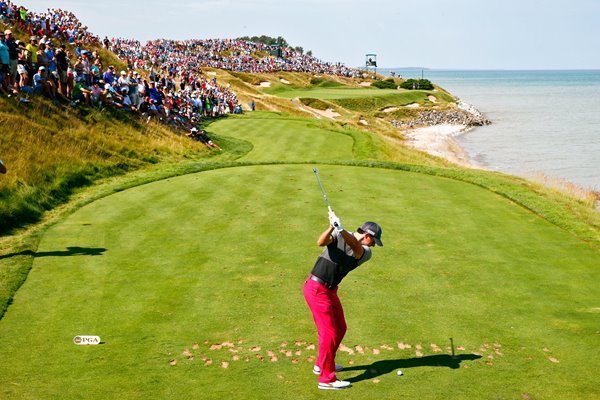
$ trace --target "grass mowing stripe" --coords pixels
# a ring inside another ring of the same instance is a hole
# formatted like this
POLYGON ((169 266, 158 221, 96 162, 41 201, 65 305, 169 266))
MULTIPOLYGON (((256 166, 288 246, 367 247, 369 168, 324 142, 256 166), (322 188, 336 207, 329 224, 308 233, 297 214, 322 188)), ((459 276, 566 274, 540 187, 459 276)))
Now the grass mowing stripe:
MULTIPOLYGON (((100 256, 38 256, 30 277, 0 325, 0 358, 9 361, 0 366, 1 382, 21 382, 34 376, 39 385, 3 385, 0 391, 7 399, 51 393, 60 398, 75 398, 84 391, 88 398, 108 398, 118 390, 120 398, 140 398, 162 393, 219 398, 227 391, 230 398, 278 398, 293 391, 299 399, 315 397, 309 357, 317 352, 306 349, 316 334, 299 289, 319 251, 313 241, 326 224, 326 208, 309 164, 250 166, 209 171, 137 187, 89 204, 49 230, 38 250, 47 252, 75 245, 92 248, 107 248, 100 256), (69 343, 74 333, 101 333, 107 344, 94 348, 79 348, 69 343), (208 189, 220 193, 199 206, 187 200, 208 189), (106 233, 105 209, 119 219, 119 228, 106 233), (22 357, 22 348, 33 349, 44 357, 22 357), (211 350, 209 346, 227 342, 234 346, 211 350), (78 370, 78 379, 69 379, 71 370, 78 370)), ((375 249, 375 260, 351 273, 340 289, 350 328, 345 344, 355 353, 340 352, 341 363, 382 366, 382 374, 356 383, 347 398, 394 398, 401 383, 404 395, 428 398, 492 395, 513 399, 522 393, 560 395, 552 383, 569 388, 575 397, 594 387, 577 381, 577 376, 593 379, 581 361, 598 362, 597 357, 571 343, 595 343, 586 331, 594 325, 593 300, 600 295, 596 289, 598 253, 559 229, 494 193, 454 180, 399 171, 350 166, 317 165, 335 210, 350 230, 367 215, 383 224, 385 247, 375 249), (461 363, 470 369, 436 367, 451 335, 463 353, 482 353, 483 359, 461 363), (526 289, 533 287, 552 300, 552 309, 544 308, 544 300, 526 289), (388 373, 400 365, 408 380, 388 373), (492 389, 485 383, 499 380, 505 384, 492 389), (397 342, 411 344, 411 349, 399 349, 397 342), (555 356, 561 363, 548 361, 555 356)), ((358 369, 340 374, 342 378, 362 376, 358 369)))
POLYGON ((210 131, 223 136, 229 136, 252 142, 254 147, 251 152, 241 159, 245 161, 271 160, 275 157, 280 160, 334 159, 345 159, 352 158, 353 138, 342 133, 324 129, 322 124, 316 124, 307 119, 295 119, 289 120, 267 119, 262 118, 254 119, 249 119, 244 119, 244 124, 239 124, 241 119, 222 120, 210 125, 210 131), (245 126, 240 130, 239 125, 245 126))

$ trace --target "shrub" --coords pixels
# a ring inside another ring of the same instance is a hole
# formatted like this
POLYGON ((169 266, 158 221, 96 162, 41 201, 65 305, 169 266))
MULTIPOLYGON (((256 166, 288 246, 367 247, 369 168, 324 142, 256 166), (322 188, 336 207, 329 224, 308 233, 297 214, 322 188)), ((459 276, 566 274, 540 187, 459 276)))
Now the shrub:
POLYGON ((397 89, 397 85, 392 77, 387 79, 382 81, 377 81, 373 82, 371 86, 381 89, 397 89))
POLYGON ((401 88, 411 90, 415 89, 422 90, 433 90, 433 86, 431 82, 429 80, 425 79, 408 79, 400 85, 401 88))

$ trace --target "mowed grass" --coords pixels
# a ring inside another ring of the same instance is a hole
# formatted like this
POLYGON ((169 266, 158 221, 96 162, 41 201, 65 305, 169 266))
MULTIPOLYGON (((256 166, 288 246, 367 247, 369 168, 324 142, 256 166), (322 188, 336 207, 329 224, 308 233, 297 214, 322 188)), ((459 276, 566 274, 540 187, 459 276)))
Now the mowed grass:
POLYGON ((351 112, 371 113, 378 110, 393 106, 398 107, 416 103, 430 108, 433 104, 429 98, 430 95, 436 97, 436 104, 444 106, 455 101, 452 96, 440 90, 432 91, 416 90, 394 89, 380 89, 368 87, 361 88, 345 86, 323 87, 318 86, 305 88, 291 87, 277 85, 272 88, 264 89, 265 92, 279 97, 288 98, 315 99, 327 101, 333 104, 337 107, 342 107, 351 112))
MULTIPOLYGON (((246 399, 317 398, 320 394, 311 371, 316 353, 316 331, 301 293, 302 284, 320 250, 314 241, 327 224, 327 211, 310 163, 235 167, 172 178, 123 191, 87 205, 48 230, 35 253, 34 267, 0 324, 0 399, 136 399, 159 398, 246 399), (72 338, 79 334, 100 335, 104 344, 86 347, 73 345, 72 338)), ((354 381, 353 389, 328 395, 350 399, 597 398, 600 394, 595 367, 600 361, 598 332, 600 255, 578 239, 519 206, 478 186, 439 177, 400 171, 337 165, 317 165, 331 204, 349 230, 370 218, 382 224, 384 247, 374 249, 374 259, 349 275, 339 291, 350 327, 337 361, 349 367, 338 377, 354 381), (450 337, 454 339, 457 360, 451 357, 450 337)))
POLYGON ((283 86, 276 86, 276 87, 264 89, 264 92, 281 97, 287 98, 306 97, 324 99, 328 100, 332 99, 351 98, 364 98, 376 96, 383 96, 392 94, 396 94, 400 92, 408 93, 408 91, 402 90, 370 88, 369 87, 361 88, 344 86, 324 87, 317 87, 299 88, 283 86))
POLYGON ((269 113, 256 112, 245 118, 242 123, 238 118, 223 119, 212 124, 206 129, 210 132, 218 135, 234 137, 239 140, 243 140, 252 143, 252 150, 239 159, 243 161, 271 160, 275 158, 282 161, 320 159, 352 159, 353 153, 354 139, 348 135, 340 134, 340 130, 326 129, 326 123, 304 118, 277 117, 269 113))

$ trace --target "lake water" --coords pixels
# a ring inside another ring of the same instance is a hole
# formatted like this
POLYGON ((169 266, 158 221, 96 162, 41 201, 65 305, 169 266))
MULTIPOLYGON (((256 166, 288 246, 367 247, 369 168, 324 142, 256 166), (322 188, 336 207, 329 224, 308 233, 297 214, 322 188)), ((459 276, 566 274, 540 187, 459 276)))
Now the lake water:
POLYGON ((379 69, 377 72, 387 75, 392 71, 405 78, 426 78, 482 111, 493 125, 475 128, 455 138, 471 158, 472 163, 486 168, 529 178, 541 174, 556 179, 568 181, 584 188, 600 191, 600 70, 558 71, 479 71, 379 69))

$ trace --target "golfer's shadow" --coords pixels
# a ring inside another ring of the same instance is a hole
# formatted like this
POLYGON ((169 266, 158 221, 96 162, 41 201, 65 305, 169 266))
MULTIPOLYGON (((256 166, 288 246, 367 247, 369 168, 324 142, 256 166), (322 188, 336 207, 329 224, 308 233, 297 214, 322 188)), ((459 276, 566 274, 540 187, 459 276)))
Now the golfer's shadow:
POLYGON ((401 369, 407 369, 415 367, 422 367, 426 366, 435 367, 447 367, 453 369, 459 368, 462 361, 481 359, 481 355, 471 354, 462 354, 457 356, 445 355, 435 355, 422 357, 403 359, 387 360, 377 361, 369 365, 365 365, 348 367, 344 367, 343 372, 364 370, 362 374, 351 378, 344 378, 344 380, 351 382, 358 382, 386 374, 401 369))
POLYGON ((20 252, 8 254, 0 256, 0 260, 3 259, 12 257, 25 255, 26 256, 33 256, 34 258, 43 257, 53 257, 76 256, 76 255, 93 256, 101 255, 108 249, 102 248, 90 248, 86 247, 70 246, 72 247, 67 247, 65 251, 57 251, 37 252, 30 250, 25 250, 20 252))

